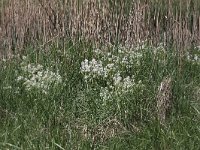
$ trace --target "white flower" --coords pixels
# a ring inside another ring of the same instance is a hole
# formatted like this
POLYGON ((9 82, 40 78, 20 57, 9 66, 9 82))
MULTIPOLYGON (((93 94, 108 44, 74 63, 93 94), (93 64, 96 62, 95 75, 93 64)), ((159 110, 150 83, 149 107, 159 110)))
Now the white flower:
POLYGON ((110 62, 114 59, 109 57, 108 60, 110 62))
POLYGON ((86 59, 82 62, 81 63, 81 71, 84 72, 90 72, 90 67, 87 59, 86 59))
POLYGON ((198 61, 198 56, 196 54, 194 57, 195 62, 196 61, 198 61))
POLYGON ((120 84, 120 83, 122 79, 122 76, 121 78, 120 73, 118 73, 113 77, 114 83, 115 86, 120 84))
POLYGON ((108 77, 108 73, 106 69, 104 69, 103 72, 103 77, 106 78, 108 77))
POLYGON ((24 79, 24 77, 20 76, 18 76, 17 79, 17 81, 20 81, 24 79))
POLYGON ((131 88, 134 84, 134 79, 131 79, 130 76, 128 76, 125 78, 124 78, 123 82, 124 80, 123 86, 126 90, 127 89, 131 88))
POLYGON ((122 63, 125 64, 129 64, 128 59, 125 55, 122 60, 122 63))
POLYGON ((22 56, 22 59, 25 60, 26 60, 27 57, 26 56, 22 56))
POLYGON ((200 45, 195 47, 196 48, 199 50, 200 50, 200 45))
POLYGON ((101 55, 101 50, 99 49, 95 49, 94 52, 99 55, 100 53, 101 55))
POLYGON ((111 55, 110 51, 108 54, 107 52, 107 56, 111 56, 111 55))
POLYGON ((101 76, 104 75, 104 70, 103 66, 102 61, 97 61, 94 59, 91 60, 93 61, 89 61, 86 59, 82 62, 81 63, 81 72, 84 73, 91 74, 88 76, 93 76, 93 77, 97 76, 101 76))
POLYGON ((107 64, 107 67, 111 69, 113 68, 114 64, 112 62, 111 64, 107 64))

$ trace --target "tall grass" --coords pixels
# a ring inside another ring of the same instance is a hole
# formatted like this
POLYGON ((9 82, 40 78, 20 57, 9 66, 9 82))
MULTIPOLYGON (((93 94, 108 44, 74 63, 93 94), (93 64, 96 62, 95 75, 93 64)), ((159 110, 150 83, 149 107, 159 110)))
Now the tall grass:
POLYGON ((78 43, 72 46, 70 41, 66 47, 67 53, 62 50, 53 47, 48 51, 43 50, 35 51, 31 48, 27 49, 25 54, 26 58, 16 56, 12 60, 8 59, 1 62, 0 98, 0 148, 5 149, 106 149, 192 149, 198 149, 199 137, 199 106, 198 102, 199 92, 199 60, 191 59, 187 58, 183 63, 183 71, 180 76, 179 71, 178 59, 174 50, 168 51, 161 46, 156 48, 147 45, 139 48, 126 48, 119 46, 117 47, 103 48, 99 51, 84 43, 78 43), (159 85, 162 80, 166 75, 170 75, 173 81, 173 103, 169 113, 166 118, 166 123, 161 125, 157 119, 156 108, 156 97, 159 85), (118 59, 121 63, 115 62, 114 68, 109 71, 107 78, 102 78, 91 71, 89 72, 89 80, 85 81, 87 72, 81 71, 81 66, 85 59, 91 60, 102 61, 105 68, 114 61, 118 59), (46 73, 47 70, 57 73, 62 77, 62 84, 55 85, 53 82, 43 82, 49 86, 47 93, 43 93, 40 86, 35 87, 35 82, 41 83, 44 78, 34 81, 33 77, 36 79, 40 72, 46 73), (134 84, 124 92, 120 85, 127 76, 134 77, 134 84), (22 70, 26 66, 36 66, 40 64, 43 68, 36 71, 22 70), (103 87, 108 87, 110 95, 106 100, 100 94, 103 87), (122 78, 120 84, 115 84, 114 75, 119 71, 122 78), (27 80, 33 81, 31 85, 27 87, 27 80), (19 75, 25 78, 22 80, 18 80, 19 75), (127 56, 129 61, 124 61, 127 56), (117 72, 115 72, 115 67, 118 67, 117 72), (84 46, 88 49, 83 51, 84 46), (135 53, 130 53, 133 49, 135 53), (128 64, 132 65, 127 68, 128 64), (29 87, 33 87, 30 91, 29 87))
POLYGON ((119 0, 107 1, 103 0, 99 1, 90 0, 84 1, 79 0, 53 1, 55 0, 47 1, 43 0, 33 1, 8 0, 6 2, 2 0, 1 3, 1 20, 0 25, 1 31, 1 35, 0 39, 3 47, 17 52, 25 46, 29 45, 40 46, 46 46, 52 43, 56 43, 64 48, 64 43, 68 38, 74 41, 79 40, 83 40, 92 41, 95 45, 99 45, 101 43, 118 43, 131 45, 135 45, 143 41, 147 40, 152 44, 157 44, 161 41, 169 45, 175 45, 179 47, 180 55, 183 48, 193 45, 199 44, 200 29, 200 24, 199 11, 200 5, 198 0, 169 0, 167 1, 163 0, 159 1, 155 0, 146 1, 142 0, 131 2, 127 0, 119 0))

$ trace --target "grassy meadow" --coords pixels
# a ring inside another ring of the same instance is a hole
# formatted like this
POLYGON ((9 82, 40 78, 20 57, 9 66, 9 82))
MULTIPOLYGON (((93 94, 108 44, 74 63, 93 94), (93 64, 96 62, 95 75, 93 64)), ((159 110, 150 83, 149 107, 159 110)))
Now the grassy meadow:
POLYGON ((0 149, 21 149, 80 150, 119 150, 150 149, 154 150, 187 149, 200 150, 200 54, 199 39, 200 31, 199 2, 194 0, 184 2, 177 0, 160 2, 155 0, 146 1, 141 0, 131 3, 126 0, 97 1, 55 1, 51 0, 52 4, 45 1, 5 1, 1 0, 0 8, 1 13, 0 28, 2 32, 0 36, 0 51, 1 56, 0 65, 0 149), (170 79, 170 85, 165 85, 165 79, 170 79))

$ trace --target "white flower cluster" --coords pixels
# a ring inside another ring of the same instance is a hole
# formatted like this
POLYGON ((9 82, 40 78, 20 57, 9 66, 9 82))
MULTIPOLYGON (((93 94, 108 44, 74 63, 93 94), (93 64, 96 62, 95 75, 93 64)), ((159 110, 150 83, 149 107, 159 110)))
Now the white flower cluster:
POLYGON ((133 74, 131 75, 127 75, 126 73, 128 69, 135 65, 139 65, 140 64, 140 60, 142 57, 142 53, 137 52, 132 49, 126 49, 122 47, 118 47, 118 51, 116 54, 113 50, 113 52, 102 52, 100 49, 94 50, 94 52, 97 58, 97 60, 93 58, 90 62, 88 59, 83 60, 81 64, 81 69, 80 67, 81 72, 84 76, 84 78, 87 84, 92 84, 97 83, 101 88, 100 93, 100 97, 107 100, 117 94, 124 94, 130 91, 139 84, 142 85, 140 80, 140 83, 135 82, 135 79, 133 74), (98 79, 103 80, 106 84, 102 86, 96 82, 95 83, 96 79, 98 79))
POLYGON ((142 57, 142 52, 138 51, 137 51, 134 49, 127 49, 121 46, 117 47, 112 48, 114 49, 118 49, 118 52, 115 54, 114 50, 113 53, 109 52, 104 52, 98 49, 95 49, 94 52, 99 60, 94 59, 94 58, 90 61, 86 59, 81 63, 81 72, 84 73, 85 73, 85 79, 87 79, 91 77, 100 76, 107 78, 110 74, 112 75, 114 74, 123 68, 123 70, 127 69, 134 65, 139 65, 139 62, 142 57))
POLYGON ((117 74, 115 74, 114 78, 113 76, 114 85, 117 89, 121 89, 125 91, 133 87, 135 83, 133 76, 132 78, 129 76, 128 76, 123 79, 122 78, 118 72, 117 74))
POLYGON ((144 44, 143 46, 134 48, 128 48, 121 46, 118 47, 118 52, 121 57, 120 61, 121 63, 126 65, 130 64, 137 65, 135 64, 139 65, 139 62, 142 57, 143 57, 142 50, 146 49, 145 48, 144 44))
POLYGON ((114 63, 109 63, 104 66, 103 65, 102 60, 98 61, 94 59, 93 59, 90 61, 89 62, 86 58, 81 64, 81 73, 85 74, 84 75, 84 78, 87 80, 88 79, 101 77, 105 79, 106 78, 107 78, 110 73, 116 70, 114 63))
POLYGON ((102 61, 97 61, 94 59, 93 59, 90 61, 89 62, 86 58, 81 64, 81 71, 82 73, 86 73, 85 75, 85 79, 91 78, 92 77, 105 75, 105 71, 102 64, 102 61))
POLYGON ((100 97, 104 99, 102 100, 108 100, 112 98, 114 96, 122 96, 127 93, 134 89, 134 88, 143 87, 143 85, 141 81, 140 80, 137 84, 135 81, 133 77, 128 76, 124 78, 121 77, 120 74, 116 74, 115 78, 114 76, 113 79, 114 83, 108 87, 101 87, 100 92, 100 97))
POLYGON ((23 84, 26 88, 26 90, 30 91, 34 89, 41 91, 46 94, 47 94, 49 89, 61 83, 62 83, 62 79, 58 72, 56 73, 53 72, 48 69, 47 67, 46 71, 43 66, 39 64, 26 64, 25 58, 24 56, 24 60, 20 65, 22 73, 18 77, 16 80, 19 82, 22 82, 23 84))

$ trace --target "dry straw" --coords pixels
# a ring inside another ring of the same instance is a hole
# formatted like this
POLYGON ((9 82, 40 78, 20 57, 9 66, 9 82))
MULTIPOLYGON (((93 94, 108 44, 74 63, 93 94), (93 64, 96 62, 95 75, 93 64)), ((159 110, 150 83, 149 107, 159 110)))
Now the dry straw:
POLYGON ((165 77, 162 81, 158 90, 157 97, 157 115, 160 122, 160 123, 164 124, 166 120, 168 113, 170 113, 172 106, 172 81, 171 77, 167 76, 169 77, 165 77))
POLYGON ((179 47, 179 54, 183 55, 184 49, 192 44, 199 44, 200 30, 200 4, 199 0, 138 0, 134 1, 124 0, 72 0, 6 0, 0 0, 0 34, 1 50, 6 49, 6 53, 13 52, 18 53, 20 49, 22 49, 28 45, 36 46, 40 45, 45 46, 54 43, 64 48, 65 41, 69 39, 73 41, 79 40, 83 40, 91 42, 96 45, 110 43, 114 44, 117 43, 129 45, 134 45, 146 40, 151 44, 155 45, 161 42, 165 43, 169 46, 175 45, 179 47))

